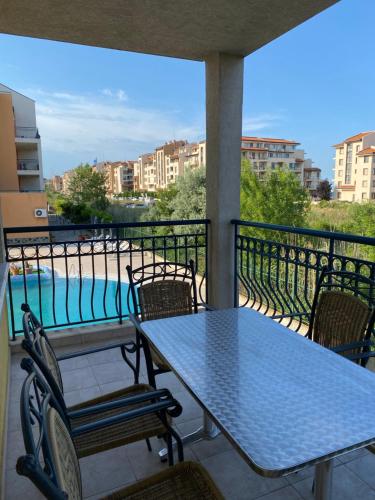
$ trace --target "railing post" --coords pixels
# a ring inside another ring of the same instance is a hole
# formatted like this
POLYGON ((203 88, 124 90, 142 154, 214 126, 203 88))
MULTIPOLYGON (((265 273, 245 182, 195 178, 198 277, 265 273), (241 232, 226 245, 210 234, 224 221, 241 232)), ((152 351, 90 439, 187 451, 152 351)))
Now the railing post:
POLYGON ((233 286, 234 295, 234 299, 233 303, 234 307, 238 307, 239 303, 239 297, 238 276, 238 253, 237 244, 238 230, 238 226, 237 222, 233 221, 232 220, 232 224, 234 224, 234 266, 233 277, 234 281, 233 286))
POLYGON ((333 270, 333 262, 335 243, 335 239, 331 237, 329 240, 329 247, 328 266, 328 270, 331 271, 333 270))
POLYGON ((119 228, 116 228, 116 249, 117 263, 118 285, 119 310, 119 324, 122 324, 122 304, 121 275, 120 254, 119 249, 120 251, 119 232, 119 228))

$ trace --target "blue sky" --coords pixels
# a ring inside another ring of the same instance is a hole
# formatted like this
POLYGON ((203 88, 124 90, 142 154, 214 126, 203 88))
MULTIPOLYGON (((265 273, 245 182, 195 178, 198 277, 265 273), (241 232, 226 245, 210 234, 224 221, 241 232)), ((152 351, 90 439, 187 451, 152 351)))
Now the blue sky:
MULTIPOLYGON (((158 145, 172 138, 194 140, 205 138, 204 65, 200 63, 12 36, 0 35, 0 82, 35 99, 37 103, 37 119, 42 141, 45 177, 60 173, 80 163, 105 160, 136 159, 139 154, 153 150, 158 145)), ((249 56, 245 60, 243 127, 244 134, 293 139, 299 141, 309 157, 323 170, 323 176, 332 177, 332 145, 360 131, 375 129, 375 95, 374 32, 375 0, 343 0, 336 5, 249 56)))

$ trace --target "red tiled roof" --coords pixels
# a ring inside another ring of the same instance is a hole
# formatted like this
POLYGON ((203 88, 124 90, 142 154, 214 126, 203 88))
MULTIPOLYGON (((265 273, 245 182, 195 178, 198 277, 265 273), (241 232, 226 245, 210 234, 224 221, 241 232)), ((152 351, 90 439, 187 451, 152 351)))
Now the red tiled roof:
POLYGON ((365 149, 364 149, 358 152, 357 154, 363 156, 370 155, 374 155, 375 153, 375 147, 373 146, 370 147, 365 149))
POLYGON ((374 133, 374 131, 366 131, 368 132, 363 132, 350 137, 346 139, 341 143, 332 146, 336 148, 341 147, 346 143, 349 143, 361 141, 363 138, 364 137, 371 133, 374 133))
POLYGON ((274 138, 268 138, 248 136, 244 136, 240 139, 243 141, 252 141, 261 142, 278 143, 294 145, 301 144, 297 142, 289 140, 274 138))

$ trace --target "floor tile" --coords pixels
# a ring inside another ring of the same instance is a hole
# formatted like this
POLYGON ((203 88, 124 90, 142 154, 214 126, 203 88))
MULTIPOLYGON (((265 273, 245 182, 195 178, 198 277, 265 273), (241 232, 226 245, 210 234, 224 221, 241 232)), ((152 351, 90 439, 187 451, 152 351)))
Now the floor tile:
POLYGON ((89 364, 87 356, 81 356, 73 358, 59 361, 59 365, 60 369, 63 373, 65 373, 69 371, 89 366, 89 364))
POLYGON ((45 500, 45 498, 28 478, 18 475, 15 469, 5 472, 6 487, 5 494, 5 500, 18 500, 22 499, 33 500, 45 500))
POLYGON ((8 432, 7 439, 7 450, 6 455, 5 466, 6 470, 15 469, 17 460, 20 456, 25 454, 25 450, 22 432, 18 430, 14 431, 8 432))
POLYGON ((345 466, 353 472, 373 488, 375 489, 375 455, 371 453, 367 453, 361 457, 347 463, 345 466))
MULTIPOLYGON (((125 446, 97 454, 80 460, 81 473, 83 486, 83 492, 85 497, 95 495, 134 482, 136 478, 133 473, 129 460, 126 454, 126 448, 125 446)), ((145 451, 147 452, 147 447, 145 451)))
MULTIPOLYGON (((355 474, 344 465, 336 466, 333 472, 333 487, 332 498, 335 500, 352 500, 356 499, 365 500, 375 500, 375 491, 372 489, 355 474)), ((312 491, 312 478, 308 478, 293 485, 303 498, 307 500, 313 500, 314 498, 312 491)))
POLYGON ((77 390, 84 389, 97 385, 97 382, 94 376, 94 373, 91 367, 87 366, 87 367, 82 368, 65 372, 62 373, 64 392, 66 393, 77 390))
POLYGON ((283 478, 272 479, 264 478, 254 472, 240 457, 233 449, 208 458, 201 462, 211 475, 226 498, 236 500, 250 500, 282 488, 288 486, 287 481, 283 478))
POLYGON ((128 381, 127 385, 131 384, 133 380, 133 376, 131 371, 124 361, 112 361, 112 362, 100 364, 91 367, 95 376, 96 383, 100 385, 120 380, 128 381))
POLYGON ((285 487, 273 492, 257 498, 259 498, 259 500, 301 500, 302 498, 298 492, 291 486, 287 486, 285 487))
POLYGON ((82 389, 71 391, 64 394, 65 403, 69 407, 79 403, 87 401, 100 396, 101 392, 99 387, 100 386, 96 385, 94 386, 82 389))

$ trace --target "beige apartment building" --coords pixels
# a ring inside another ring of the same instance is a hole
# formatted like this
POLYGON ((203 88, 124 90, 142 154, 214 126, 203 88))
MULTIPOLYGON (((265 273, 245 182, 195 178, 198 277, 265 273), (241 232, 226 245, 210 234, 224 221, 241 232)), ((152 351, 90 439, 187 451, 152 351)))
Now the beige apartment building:
MULTIPOLYGON (((5 86, 0 83, 0 208, 3 227, 32 226, 42 226, 48 224, 47 211, 47 200, 44 188, 41 148, 41 141, 36 124, 35 101, 5 86)), ((30 233, 30 237, 42 235, 39 233, 30 233)))
MULTIPOLYGON (((135 177, 137 189, 151 192, 165 188, 176 182, 177 178, 189 170, 204 166, 206 162, 206 140, 195 143, 189 143, 185 141, 172 141, 162 146, 158 147, 154 152, 139 156, 135 177)), ((257 175, 261 178, 265 175, 267 170, 286 165, 299 179, 302 185, 308 189, 312 197, 316 198, 316 190, 319 183, 321 170, 317 167, 313 167, 311 158, 306 160, 304 150, 297 148, 298 142, 282 139, 278 139, 254 137, 242 137, 241 148, 242 158, 250 161, 257 175)))
POLYGON ((346 139, 342 142, 333 146, 335 148, 334 167, 334 193, 336 199, 344 201, 354 201, 358 202, 370 200, 375 200, 375 131, 370 131, 357 134, 346 139))
POLYGON ((53 191, 58 192, 62 192, 63 190, 63 177, 58 175, 55 175, 50 179, 49 184, 53 191))

